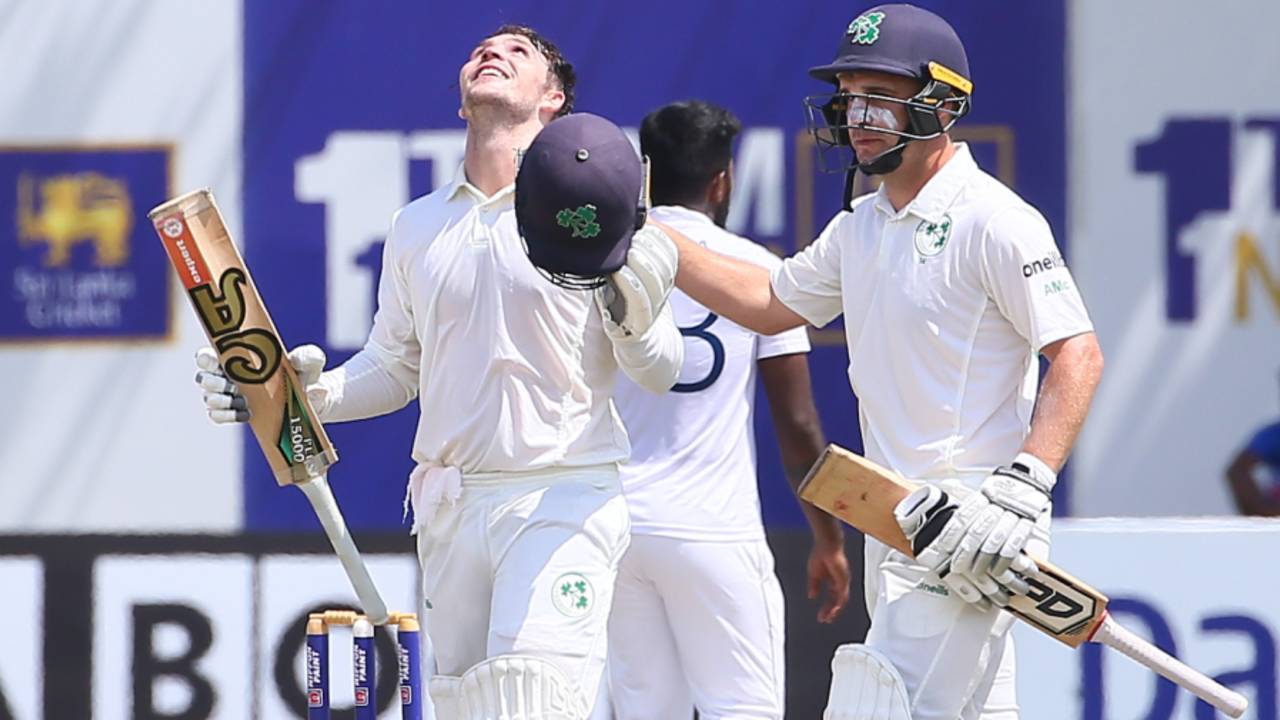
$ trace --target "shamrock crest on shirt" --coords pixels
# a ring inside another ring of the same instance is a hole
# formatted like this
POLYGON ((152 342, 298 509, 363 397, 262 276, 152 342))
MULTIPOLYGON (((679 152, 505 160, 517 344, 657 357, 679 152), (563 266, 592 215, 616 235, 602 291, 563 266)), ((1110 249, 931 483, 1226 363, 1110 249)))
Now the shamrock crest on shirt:
POLYGON ((935 223, 927 220, 922 221, 917 227, 914 234, 914 244, 917 251, 922 258, 938 255, 944 248, 950 236, 952 228, 952 221, 949 215, 944 215, 941 221, 935 223))

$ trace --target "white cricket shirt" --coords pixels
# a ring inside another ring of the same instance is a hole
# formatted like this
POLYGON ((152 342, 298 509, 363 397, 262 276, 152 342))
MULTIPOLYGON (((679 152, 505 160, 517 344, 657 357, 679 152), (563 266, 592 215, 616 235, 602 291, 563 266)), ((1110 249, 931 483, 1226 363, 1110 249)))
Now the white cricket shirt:
POLYGON ((1027 434, 1038 381, 1037 351, 1051 342, 1093 330, 1091 321, 1043 216, 1011 190, 976 166, 967 147, 960 143, 955 154, 904 209, 895 212, 883 190, 857 199, 852 211, 838 214, 811 245, 787 260, 771 276, 776 297, 811 323, 821 327, 843 312, 850 359, 848 376, 859 401, 861 429, 867 456, 911 478, 936 478, 983 474, 1014 459, 1027 434))
MULTIPOLYGON (((696 540, 750 540, 764 538, 757 485, 753 416, 758 359, 810 350, 804 327, 771 336, 761 336, 712 313, 676 289, 668 300, 685 340, 684 362, 677 386, 663 396, 647 392, 620 373, 614 398, 631 440, 632 457, 621 469, 623 488, 632 517, 632 533, 696 540)), ((719 228, 704 214, 681 207, 659 205, 650 215, 712 250, 773 269, 782 262, 763 247, 719 228)))
POLYGON ((584 466, 625 460, 629 451, 626 434, 610 400, 617 365, 590 292, 561 289, 539 275, 525 254, 515 221, 513 184, 487 198, 459 172, 452 183, 398 210, 386 243, 374 325, 366 349, 377 354, 382 363, 418 377, 420 414, 413 450, 415 461, 453 466, 466 473, 527 471, 553 466, 584 466))

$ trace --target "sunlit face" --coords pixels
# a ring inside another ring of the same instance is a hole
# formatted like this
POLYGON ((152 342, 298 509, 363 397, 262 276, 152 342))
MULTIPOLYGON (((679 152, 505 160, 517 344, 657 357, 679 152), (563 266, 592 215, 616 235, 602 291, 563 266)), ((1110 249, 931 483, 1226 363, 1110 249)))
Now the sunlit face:
MULTIPOLYGON (((907 130, 907 112, 902 103, 855 97, 850 100, 847 116, 849 125, 862 124, 866 127, 851 127, 848 131, 851 144, 859 158, 873 158, 897 145, 902 140, 897 136, 871 129, 877 127, 902 131, 907 130)), ((911 97, 919 90, 920 82, 914 79, 876 71, 860 71, 839 73, 838 78, 840 91, 846 93, 890 97, 904 100, 911 97)))
POLYGON ((524 114, 530 114, 540 109, 548 109, 553 113, 563 102, 564 96, 549 79, 549 62, 528 38, 512 33, 487 38, 478 44, 460 70, 459 77, 462 105, 461 116, 466 119, 473 108, 486 105, 507 107, 524 114))

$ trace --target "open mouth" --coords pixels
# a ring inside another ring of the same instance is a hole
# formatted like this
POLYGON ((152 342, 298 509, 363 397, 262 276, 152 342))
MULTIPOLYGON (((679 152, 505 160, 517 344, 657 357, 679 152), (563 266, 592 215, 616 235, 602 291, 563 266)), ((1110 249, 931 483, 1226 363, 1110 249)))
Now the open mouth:
POLYGON ((491 77, 505 79, 509 79, 510 75, 505 70, 494 64, 487 64, 481 66, 472 77, 472 81, 485 77, 491 77))

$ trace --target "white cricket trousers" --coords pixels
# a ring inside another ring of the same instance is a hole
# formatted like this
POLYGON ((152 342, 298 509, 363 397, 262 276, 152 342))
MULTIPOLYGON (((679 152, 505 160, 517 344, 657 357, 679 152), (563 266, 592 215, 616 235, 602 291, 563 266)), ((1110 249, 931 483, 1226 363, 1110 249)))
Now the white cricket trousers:
POLYGON ((596 697, 607 654, 606 630, 618 564, 629 540, 630 521, 615 465, 463 477, 461 495, 455 503, 443 502, 418 536, 418 552, 423 574, 423 591, 433 608, 426 611, 426 626, 439 674, 458 676, 485 659, 504 654, 528 654, 554 661, 590 700, 596 697))
POLYGON ((700 720, 782 720, 784 707, 784 602, 771 551, 764 540, 728 542, 693 541, 637 534, 621 563, 610 624, 609 682, 617 720, 689 720, 696 705, 700 720))
MULTIPOLYGON (((885 654, 903 676, 912 705, 912 720, 1017 720, 1019 716, 1015 687, 1015 656, 1012 638, 1008 632, 1015 618, 997 608, 982 612, 954 595, 935 577, 911 559, 877 541, 866 538, 864 572, 867 606, 871 621, 865 644, 885 654)), ((1033 533, 1030 549, 1038 557, 1047 557, 1049 516, 1047 512, 1033 533)), ((959 500, 974 491, 957 480, 946 480, 937 484, 954 499, 959 500)))

